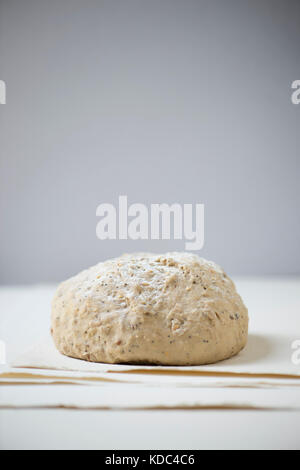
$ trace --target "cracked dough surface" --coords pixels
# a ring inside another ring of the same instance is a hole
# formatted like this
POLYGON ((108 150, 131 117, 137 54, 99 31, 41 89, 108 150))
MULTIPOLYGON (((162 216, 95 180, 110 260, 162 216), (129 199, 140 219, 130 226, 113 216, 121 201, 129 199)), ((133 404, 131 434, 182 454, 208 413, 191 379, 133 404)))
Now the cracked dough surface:
POLYGON ((246 346, 248 334, 248 312, 232 281, 218 265, 189 253, 168 253, 163 255, 145 254, 137 254, 127 255, 101 263, 62 283, 55 294, 52 307, 52 335, 57 348, 63 355, 94 362, 175 365, 193 365, 210 364, 233 356, 246 346))

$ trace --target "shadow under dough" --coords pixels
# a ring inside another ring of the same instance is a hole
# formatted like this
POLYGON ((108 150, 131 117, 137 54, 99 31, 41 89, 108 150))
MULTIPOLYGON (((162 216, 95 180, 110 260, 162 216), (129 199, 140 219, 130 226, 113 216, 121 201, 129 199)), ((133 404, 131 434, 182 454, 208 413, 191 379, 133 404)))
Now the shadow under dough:
POLYGON ((249 334, 248 341, 246 347, 236 356, 223 362, 242 365, 243 364, 256 363, 260 361, 264 361, 266 357, 271 356, 275 348, 274 342, 272 341, 272 337, 266 337, 262 335, 254 334, 249 334))

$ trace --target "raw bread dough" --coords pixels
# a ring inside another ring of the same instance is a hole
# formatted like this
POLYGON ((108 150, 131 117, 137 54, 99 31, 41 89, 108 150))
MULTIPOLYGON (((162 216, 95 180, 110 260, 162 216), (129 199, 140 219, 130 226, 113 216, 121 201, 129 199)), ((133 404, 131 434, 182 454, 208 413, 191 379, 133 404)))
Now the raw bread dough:
POLYGON ((248 333, 248 312, 236 290, 234 284, 220 267, 193 254, 185 253, 168 253, 164 255, 142 254, 126 255, 97 265, 81 273, 60 285, 53 301, 52 314, 52 335, 58 350, 65 355, 94 362, 116 363, 179 365, 197 365, 213 363, 234 356, 246 345, 248 333))

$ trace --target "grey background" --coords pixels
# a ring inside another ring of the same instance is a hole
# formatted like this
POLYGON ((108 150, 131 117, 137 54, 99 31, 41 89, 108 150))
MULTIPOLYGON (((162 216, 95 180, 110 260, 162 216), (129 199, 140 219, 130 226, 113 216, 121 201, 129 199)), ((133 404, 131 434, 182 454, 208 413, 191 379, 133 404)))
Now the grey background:
POLYGON ((117 203, 119 194, 127 194, 130 203, 206 203, 206 243, 200 255, 218 261, 231 275, 300 274, 299 242, 300 238, 299 190, 300 107, 291 104, 291 83, 300 77, 300 1, 269 0, 183 0, 0 0, 0 76, 7 84, 7 104, 0 107, 0 284, 58 281, 92 264, 125 251, 141 250, 160 251, 184 249, 184 241, 99 241, 96 237, 96 207, 103 202, 117 203))

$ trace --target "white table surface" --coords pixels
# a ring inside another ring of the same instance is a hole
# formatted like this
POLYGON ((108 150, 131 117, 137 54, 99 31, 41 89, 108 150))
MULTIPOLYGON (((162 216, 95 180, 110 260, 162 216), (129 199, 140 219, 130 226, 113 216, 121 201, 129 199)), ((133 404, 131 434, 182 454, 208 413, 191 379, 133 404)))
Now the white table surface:
MULTIPOLYGON (((300 449, 300 411, 280 411, 178 410, 121 411, 105 410, 92 411, 52 409, 20 410, 0 410, 0 449, 165 449, 300 449)), ((21 352, 47 333, 49 326, 50 305, 55 286, 37 286, 33 287, 0 287, 0 340, 5 341, 7 348, 7 361, 11 361, 21 352)), ((269 278, 267 279, 241 279, 237 281, 238 289, 249 309, 250 316, 257 303, 263 301, 267 309, 286 303, 286 298, 295 305, 299 305, 299 319, 300 317, 300 279, 289 279, 269 278)), ((300 340, 300 330, 294 333, 300 340)))

